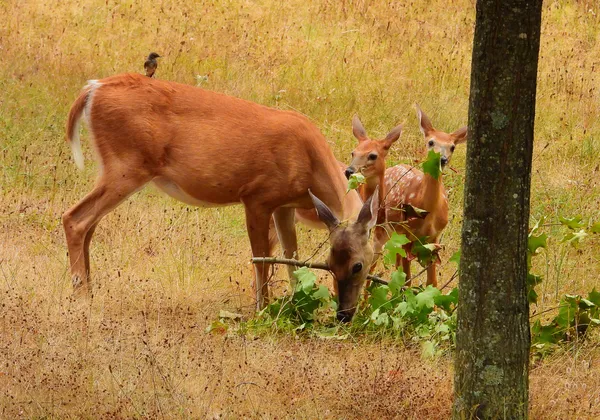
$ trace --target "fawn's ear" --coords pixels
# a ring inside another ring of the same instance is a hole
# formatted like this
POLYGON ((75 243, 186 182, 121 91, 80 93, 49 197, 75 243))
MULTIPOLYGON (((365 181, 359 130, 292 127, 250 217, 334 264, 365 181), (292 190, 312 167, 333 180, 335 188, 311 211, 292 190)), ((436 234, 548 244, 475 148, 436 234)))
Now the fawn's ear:
POLYGON ((327 227, 331 231, 335 229, 340 223, 339 219, 332 213, 328 206, 324 203, 318 198, 309 190, 309 194, 315 207, 317 214, 319 218, 327 227))
POLYGON ((378 212, 379 208, 379 186, 377 186, 372 196, 364 203, 362 208, 357 219, 356 224, 362 225, 365 229, 367 233, 374 227, 377 221, 378 212))
POLYGON ((417 116, 419 121, 420 129, 424 136, 427 137, 434 129, 431 122, 429 118, 421 109, 418 104, 414 103, 417 111, 417 116))
POLYGON ((399 139, 403 129, 403 125, 398 125, 389 132, 383 141, 384 143, 384 149, 387 150, 390 148, 393 143, 399 139))
POLYGON ((467 141, 468 139, 468 130, 467 126, 465 126, 452 133, 451 136, 455 145, 463 143, 467 141))
POLYGON ((367 140, 367 135, 366 131, 359 118, 357 115, 354 115, 352 121, 353 134, 359 141, 360 142, 366 140, 367 140))

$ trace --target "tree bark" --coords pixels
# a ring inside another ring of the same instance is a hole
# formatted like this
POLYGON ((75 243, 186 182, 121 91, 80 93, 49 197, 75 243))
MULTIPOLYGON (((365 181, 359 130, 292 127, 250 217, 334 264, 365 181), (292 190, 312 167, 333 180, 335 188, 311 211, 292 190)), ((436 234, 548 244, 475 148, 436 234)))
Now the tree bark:
POLYGON ((462 250, 455 372, 453 419, 474 418, 524 419, 528 418, 528 380, 530 337, 526 281, 527 271, 526 257, 530 203, 530 188, 538 56, 539 50, 542 0, 477 0, 476 21, 472 61, 469 113, 469 130, 462 238, 462 250))

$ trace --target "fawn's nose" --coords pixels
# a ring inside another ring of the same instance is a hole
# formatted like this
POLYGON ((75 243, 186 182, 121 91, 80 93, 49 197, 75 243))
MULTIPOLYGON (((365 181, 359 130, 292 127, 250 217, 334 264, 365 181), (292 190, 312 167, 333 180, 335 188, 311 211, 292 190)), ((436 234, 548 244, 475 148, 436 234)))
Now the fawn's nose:
POLYGON ((442 157, 441 160, 441 165, 444 166, 448 163, 448 158, 446 157, 442 157))
POLYGON ((355 173, 355 169, 351 167, 348 167, 345 171, 345 175, 347 179, 349 179, 351 175, 355 173))

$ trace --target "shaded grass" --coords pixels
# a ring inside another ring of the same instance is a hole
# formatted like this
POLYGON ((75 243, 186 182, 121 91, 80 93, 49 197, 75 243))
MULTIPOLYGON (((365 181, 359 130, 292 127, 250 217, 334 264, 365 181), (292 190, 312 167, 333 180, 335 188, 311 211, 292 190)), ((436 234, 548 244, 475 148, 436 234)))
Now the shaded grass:
MULTIPOLYGON (((437 127, 450 132, 466 123, 474 4, 467 0, 437 1, 413 4, 381 1, 181 2, 169 0, 158 2, 75 1, 67 2, 0 2, 0 92, 0 311, 0 417, 57 417, 259 417, 448 418, 452 374, 449 360, 421 361, 410 346, 366 343, 355 337, 347 342, 298 341, 277 337, 254 339, 207 335, 202 331, 223 307, 252 315, 250 251, 241 207, 196 210, 174 202, 150 188, 139 193, 102 220, 92 245, 92 270, 97 290, 92 304, 72 301, 60 215, 92 188, 95 171, 91 150, 84 134, 85 172, 77 173, 64 138, 64 123, 69 106, 86 80, 127 71, 141 71, 144 57, 152 50, 161 54, 157 77, 192 84, 308 115, 327 137, 337 157, 346 162, 355 142, 350 129, 350 117, 357 112, 373 137, 383 136, 400 121, 406 124, 401 140, 390 152, 389 162, 410 162, 422 156, 422 139, 411 104, 418 101, 437 127)), ((600 219, 599 118, 600 10, 595 2, 561 0, 545 4, 539 76, 532 196, 532 217, 582 214, 585 218, 600 219)), ((532 372, 532 418, 595 417, 598 412, 598 349, 597 339, 583 348, 577 347, 540 364, 532 372)), ((545 275, 536 312, 554 307, 562 293, 584 293, 599 282, 598 238, 592 238, 578 250, 551 242, 546 261, 538 256, 534 270, 545 275)), ((451 161, 458 173, 445 173, 452 215, 444 236, 443 262, 459 247, 465 150, 459 147, 451 161)), ((306 255, 324 239, 324 233, 300 228, 300 255, 306 255)), ((442 265, 441 283, 453 274, 452 264, 442 265)), ((285 293, 286 281, 276 283, 275 294, 285 293)))

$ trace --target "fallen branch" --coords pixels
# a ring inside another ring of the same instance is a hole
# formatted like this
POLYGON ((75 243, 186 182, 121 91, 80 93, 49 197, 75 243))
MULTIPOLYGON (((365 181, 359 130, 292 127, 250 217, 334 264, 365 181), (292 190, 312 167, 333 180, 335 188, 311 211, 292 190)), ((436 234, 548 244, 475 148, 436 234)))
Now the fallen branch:
MULTIPOLYGON (((256 257, 251 259, 254 264, 264 263, 275 264, 281 264, 294 266, 299 267, 305 267, 323 270, 330 271, 328 265, 324 263, 315 263, 307 262, 291 259, 286 259, 271 257, 264 258, 256 257)), ((367 279, 379 284, 387 285, 389 283, 387 281, 379 277, 368 274, 367 279)))

